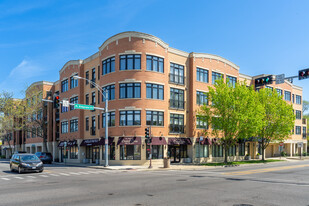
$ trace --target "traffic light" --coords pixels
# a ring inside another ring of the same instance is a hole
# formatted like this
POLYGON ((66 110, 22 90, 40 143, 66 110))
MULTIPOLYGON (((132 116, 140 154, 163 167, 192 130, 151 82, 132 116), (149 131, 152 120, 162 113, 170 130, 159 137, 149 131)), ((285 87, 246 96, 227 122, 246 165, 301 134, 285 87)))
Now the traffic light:
POLYGON ((149 127, 145 128, 145 138, 148 139, 149 137, 149 128, 147 128, 149 127))
POLYGON ((268 76, 255 79, 255 84, 256 88, 258 86, 262 86, 267 84, 271 84, 273 83, 273 79, 272 75, 268 76))
POLYGON ((55 97, 54 95, 54 99, 53 104, 55 109, 58 109, 60 105, 60 98, 57 94, 55 97))
POLYGON ((299 80, 300 80, 309 78, 309 67, 308 69, 300 70, 299 71, 299 76, 298 74, 299 80))

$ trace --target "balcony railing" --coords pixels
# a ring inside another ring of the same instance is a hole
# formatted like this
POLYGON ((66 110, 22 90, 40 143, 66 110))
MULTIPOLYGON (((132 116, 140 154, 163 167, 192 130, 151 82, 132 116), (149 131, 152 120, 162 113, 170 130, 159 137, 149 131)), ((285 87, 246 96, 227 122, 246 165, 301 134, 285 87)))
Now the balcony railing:
POLYGON ((183 76, 170 73, 169 76, 169 82, 172 83, 182 85, 184 85, 185 79, 185 77, 183 76))
POLYGON ((170 104, 170 108, 179 109, 184 109, 185 103, 185 101, 179 100, 171 99, 169 100, 170 104))
POLYGON ((91 127, 90 132, 91 135, 96 135, 96 127, 91 127))
POLYGON ((176 125, 170 124, 169 127, 169 132, 172 133, 184 133, 184 130, 185 126, 183 125, 176 125))

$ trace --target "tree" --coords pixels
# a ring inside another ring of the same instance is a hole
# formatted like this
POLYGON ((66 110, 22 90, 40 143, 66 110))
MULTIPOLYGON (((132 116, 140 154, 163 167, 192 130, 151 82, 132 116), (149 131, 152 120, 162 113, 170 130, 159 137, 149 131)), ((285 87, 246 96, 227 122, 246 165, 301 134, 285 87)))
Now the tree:
POLYGON ((304 115, 309 109, 309 101, 303 100, 303 111, 302 111, 304 115))
POLYGON ((227 159, 229 148, 237 143, 238 138, 245 139, 256 135, 262 124, 262 119, 260 114, 264 111, 259 103, 257 94, 252 87, 248 87, 243 83, 236 83, 235 87, 229 84, 229 82, 225 83, 222 79, 216 81, 215 88, 209 87, 208 97, 211 102, 211 105, 204 105, 200 108, 199 115, 203 116, 206 122, 212 126, 212 130, 211 133, 217 137, 221 137, 220 142, 223 146, 225 153, 225 157, 224 162, 227 163, 229 159, 227 159))
POLYGON ((258 132, 258 140, 262 148, 262 160, 265 160, 264 150, 266 149, 270 142, 282 141, 290 136, 291 132, 294 127, 295 117, 293 110, 292 105, 283 100, 281 95, 276 92, 269 89, 262 89, 258 91, 259 101, 263 108, 263 112, 259 115, 263 117, 263 125, 258 132))
POLYGON ((12 151, 11 141, 13 140, 14 145, 15 143, 13 135, 14 131, 20 130, 21 129, 20 120, 19 118, 22 113, 22 111, 20 110, 22 103, 23 102, 19 99, 13 99, 13 94, 5 91, 3 91, 0 95, 0 135, 1 139, 7 142, 9 146, 9 147, 12 151))

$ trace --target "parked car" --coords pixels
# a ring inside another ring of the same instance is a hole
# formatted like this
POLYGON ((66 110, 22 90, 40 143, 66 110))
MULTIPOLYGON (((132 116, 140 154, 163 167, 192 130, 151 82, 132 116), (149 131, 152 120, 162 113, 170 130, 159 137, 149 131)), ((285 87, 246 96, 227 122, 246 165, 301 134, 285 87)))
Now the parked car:
POLYGON ((14 154, 18 154, 27 153, 26 151, 15 151, 14 154))
POLYGON ((35 155, 33 154, 23 153, 21 154, 14 154, 11 159, 10 162, 10 170, 13 171, 18 171, 18 173, 28 172, 30 171, 43 172, 44 168, 42 161, 35 155))
POLYGON ((48 152, 38 152, 34 154, 44 163, 48 163, 51 164, 53 160, 52 154, 48 152))

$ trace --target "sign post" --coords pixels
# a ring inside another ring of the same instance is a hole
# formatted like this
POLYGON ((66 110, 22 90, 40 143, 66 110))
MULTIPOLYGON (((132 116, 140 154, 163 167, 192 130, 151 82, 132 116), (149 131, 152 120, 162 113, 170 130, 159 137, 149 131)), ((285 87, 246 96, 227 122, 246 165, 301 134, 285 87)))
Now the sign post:
POLYGON ((300 159, 302 159, 302 152, 303 142, 299 142, 297 143, 300 155, 300 159))

